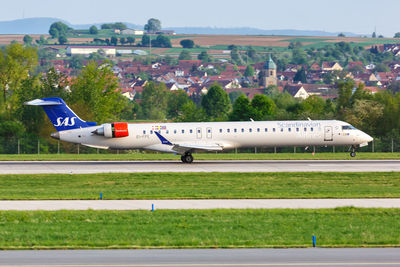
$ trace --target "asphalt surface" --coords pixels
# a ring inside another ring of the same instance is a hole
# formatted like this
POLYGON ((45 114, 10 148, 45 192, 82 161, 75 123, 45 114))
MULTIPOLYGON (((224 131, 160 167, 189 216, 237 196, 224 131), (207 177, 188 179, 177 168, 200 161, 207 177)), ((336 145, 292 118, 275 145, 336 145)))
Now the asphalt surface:
POLYGON ((322 266, 326 267, 345 266, 400 266, 400 248, 351 248, 333 249, 309 248, 307 249, 204 249, 193 250, 189 249, 179 250, 78 250, 71 251, 65 250, 23 251, 0 251, 0 266, 35 266, 58 267, 69 266, 113 267, 122 266, 165 267, 177 266, 181 267, 206 266, 210 267, 217 266, 322 266))
POLYGON ((90 209, 95 210, 151 210, 153 207, 155 210, 168 209, 178 209, 182 210, 187 209, 315 209, 343 207, 378 208, 400 208, 400 199, 234 199, 230 200, 224 199, 216 199, 212 200, 37 200, 19 201, 15 200, 9 201, 0 201, 0 210, 18 210, 22 211, 33 210, 86 210, 90 209))
POLYGON ((340 171, 343 172, 372 172, 377 171, 381 172, 400 171, 400 160, 226 160, 222 161, 196 161, 191 164, 187 164, 176 161, 71 161, 44 161, 40 162, 36 161, 6 161, 0 162, 0 174, 22 174, 53 173, 96 173, 119 172, 305 172, 309 171, 324 172, 340 171))

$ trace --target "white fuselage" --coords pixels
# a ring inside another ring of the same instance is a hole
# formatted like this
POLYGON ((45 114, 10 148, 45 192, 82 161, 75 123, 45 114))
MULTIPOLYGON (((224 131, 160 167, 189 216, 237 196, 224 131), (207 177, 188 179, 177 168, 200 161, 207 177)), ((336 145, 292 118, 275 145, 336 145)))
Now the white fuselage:
POLYGON ((163 144, 154 132, 156 131, 173 144, 186 144, 202 146, 217 145, 225 149, 230 149, 244 147, 271 147, 294 146, 311 146, 364 145, 373 140, 370 136, 363 132, 352 127, 348 123, 336 120, 318 120, 314 121, 262 121, 230 122, 202 122, 180 123, 128 123, 129 136, 118 138, 109 138, 92 133, 102 125, 59 132, 61 140, 98 148, 127 149, 143 149, 167 152, 175 152, 170 145, 163 144))

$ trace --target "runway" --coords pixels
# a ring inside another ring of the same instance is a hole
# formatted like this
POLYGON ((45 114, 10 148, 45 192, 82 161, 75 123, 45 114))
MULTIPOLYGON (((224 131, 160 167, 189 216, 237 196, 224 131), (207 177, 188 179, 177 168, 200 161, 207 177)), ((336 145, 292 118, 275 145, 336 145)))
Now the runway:
POLYGON ((6 161, 0 162, 0 174, 28 174, 51 173, 98 173, 121 172, 306 172, 310 171, 315 172, 383 172, 400 171, 400 160, 232 160, 210 161, 202 161, 198 160, 191 164, 185 164, 178 161, 6 161))
POLYGON ((400 248, 346 248, 332 249, 310 248, 308 249, 208 249, 160 250, 156 249, 152 250, 51 250, 25 251, 0 251, 0 267, 11 266, 15 267, 30 266, 59 267, 75 267, 79 266, 94 267, 168 267, 176 266, 183 267, 191 267, 246 266, 319 266, 331 267, 342 266, 400 266, 400 248))
POLYGON ((21 211, 40 210, 54 211, 57 210, 133 210, 161 210, 166 209, 170 210, 177 209, 181 210, 194 209, 322 209, 342 207, 377 208, 400 208, 400 199, 234 199, 230 200, 224 199, 215 199, 213 200, 39 200, 17 201, 0 201, 0 210, 17 210, 21 211))

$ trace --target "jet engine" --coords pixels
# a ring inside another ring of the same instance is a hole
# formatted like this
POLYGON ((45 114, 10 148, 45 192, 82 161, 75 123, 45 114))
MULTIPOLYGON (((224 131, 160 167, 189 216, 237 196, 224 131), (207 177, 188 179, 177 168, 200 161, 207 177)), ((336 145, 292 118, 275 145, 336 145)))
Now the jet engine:
POLYGON ((104 124, 99 128, 92 132, 93 133, 97 135, 100 135, 109 138, 116 138, 125 137, 129 136, 128 127, 128 123, 124 122, 118 122, 116 123, 108 123, 104 124))

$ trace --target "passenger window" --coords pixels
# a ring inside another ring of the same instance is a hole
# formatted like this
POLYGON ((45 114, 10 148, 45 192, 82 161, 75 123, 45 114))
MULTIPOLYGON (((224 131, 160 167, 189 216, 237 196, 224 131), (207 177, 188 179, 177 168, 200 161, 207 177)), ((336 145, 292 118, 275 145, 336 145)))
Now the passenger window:
POLYGON ((169 134, 169 130, 166 130, 166 134, 169 134))
POLYGON ((222 129, 219 129, 219 132, 222 133, 222 129))
POLYGON ((143 134, 145 135, 146 134, 146 130, 143 130, 143 134))
POLYGON ((273 128, 273 132, 277 131, 275 130, 277 129, 273 128))
POLYGON ((237 131, 236 127, 234 130, 235 134, 237 131))
POLYGON ((282 133, 284 129, 282 128, 280 130, 282 133))
POLYGON ((307 128, 304 128, 304 132, 308 131, 307 130, 307 128))
POLYGON ((265 132, 268 132, 268 128, 265 128, 265 132))
POLYGON ((311 127, 310 130, 313 131, 313 127, 311 127))
MULTIPOLYGON (((211 133, 211 129, 208 129, 208 133, 211 133)), ((197 131, 200 133, 200 130, 197 131)))
POLYGON ((182 128, 182 134, 184 134, 184 130, 182 128))
POLYGON ((249 128, 249 132, 251 133, 252 132, 252 128, 249 128))
POLYGON ((174 134, 178 133, 177 132, 177 130, 174 130, 174 134))
POLYGON ((296 128, 296 132, 299 132, 299 128, 296 128))
MULTIPOLYGON (((196 131, 199 133, 201 133, 201 130, 199 129, 196 131)), ((208 130, 209 133, 211 130, 208 130)))
POLYGON ((228 133, 230 133, 230 129, 228 127, 227 132, 228 133))
POLYGON ((243 129, 242 127, 241 132, 244 133, 244 128, 243 129))
POLYGON ((192 129, 190 129, 190 133, 193 133, 192 129))
POLYGON ((257 128, 257 132, 260 132, 260 128, 257 128))
POLYGON ((153 132, 154 131, 150 130, 150 134, 153 134, 153 132))
POLYGON ((288 132, 291 132, 291 128, 288 128, 288 132))

